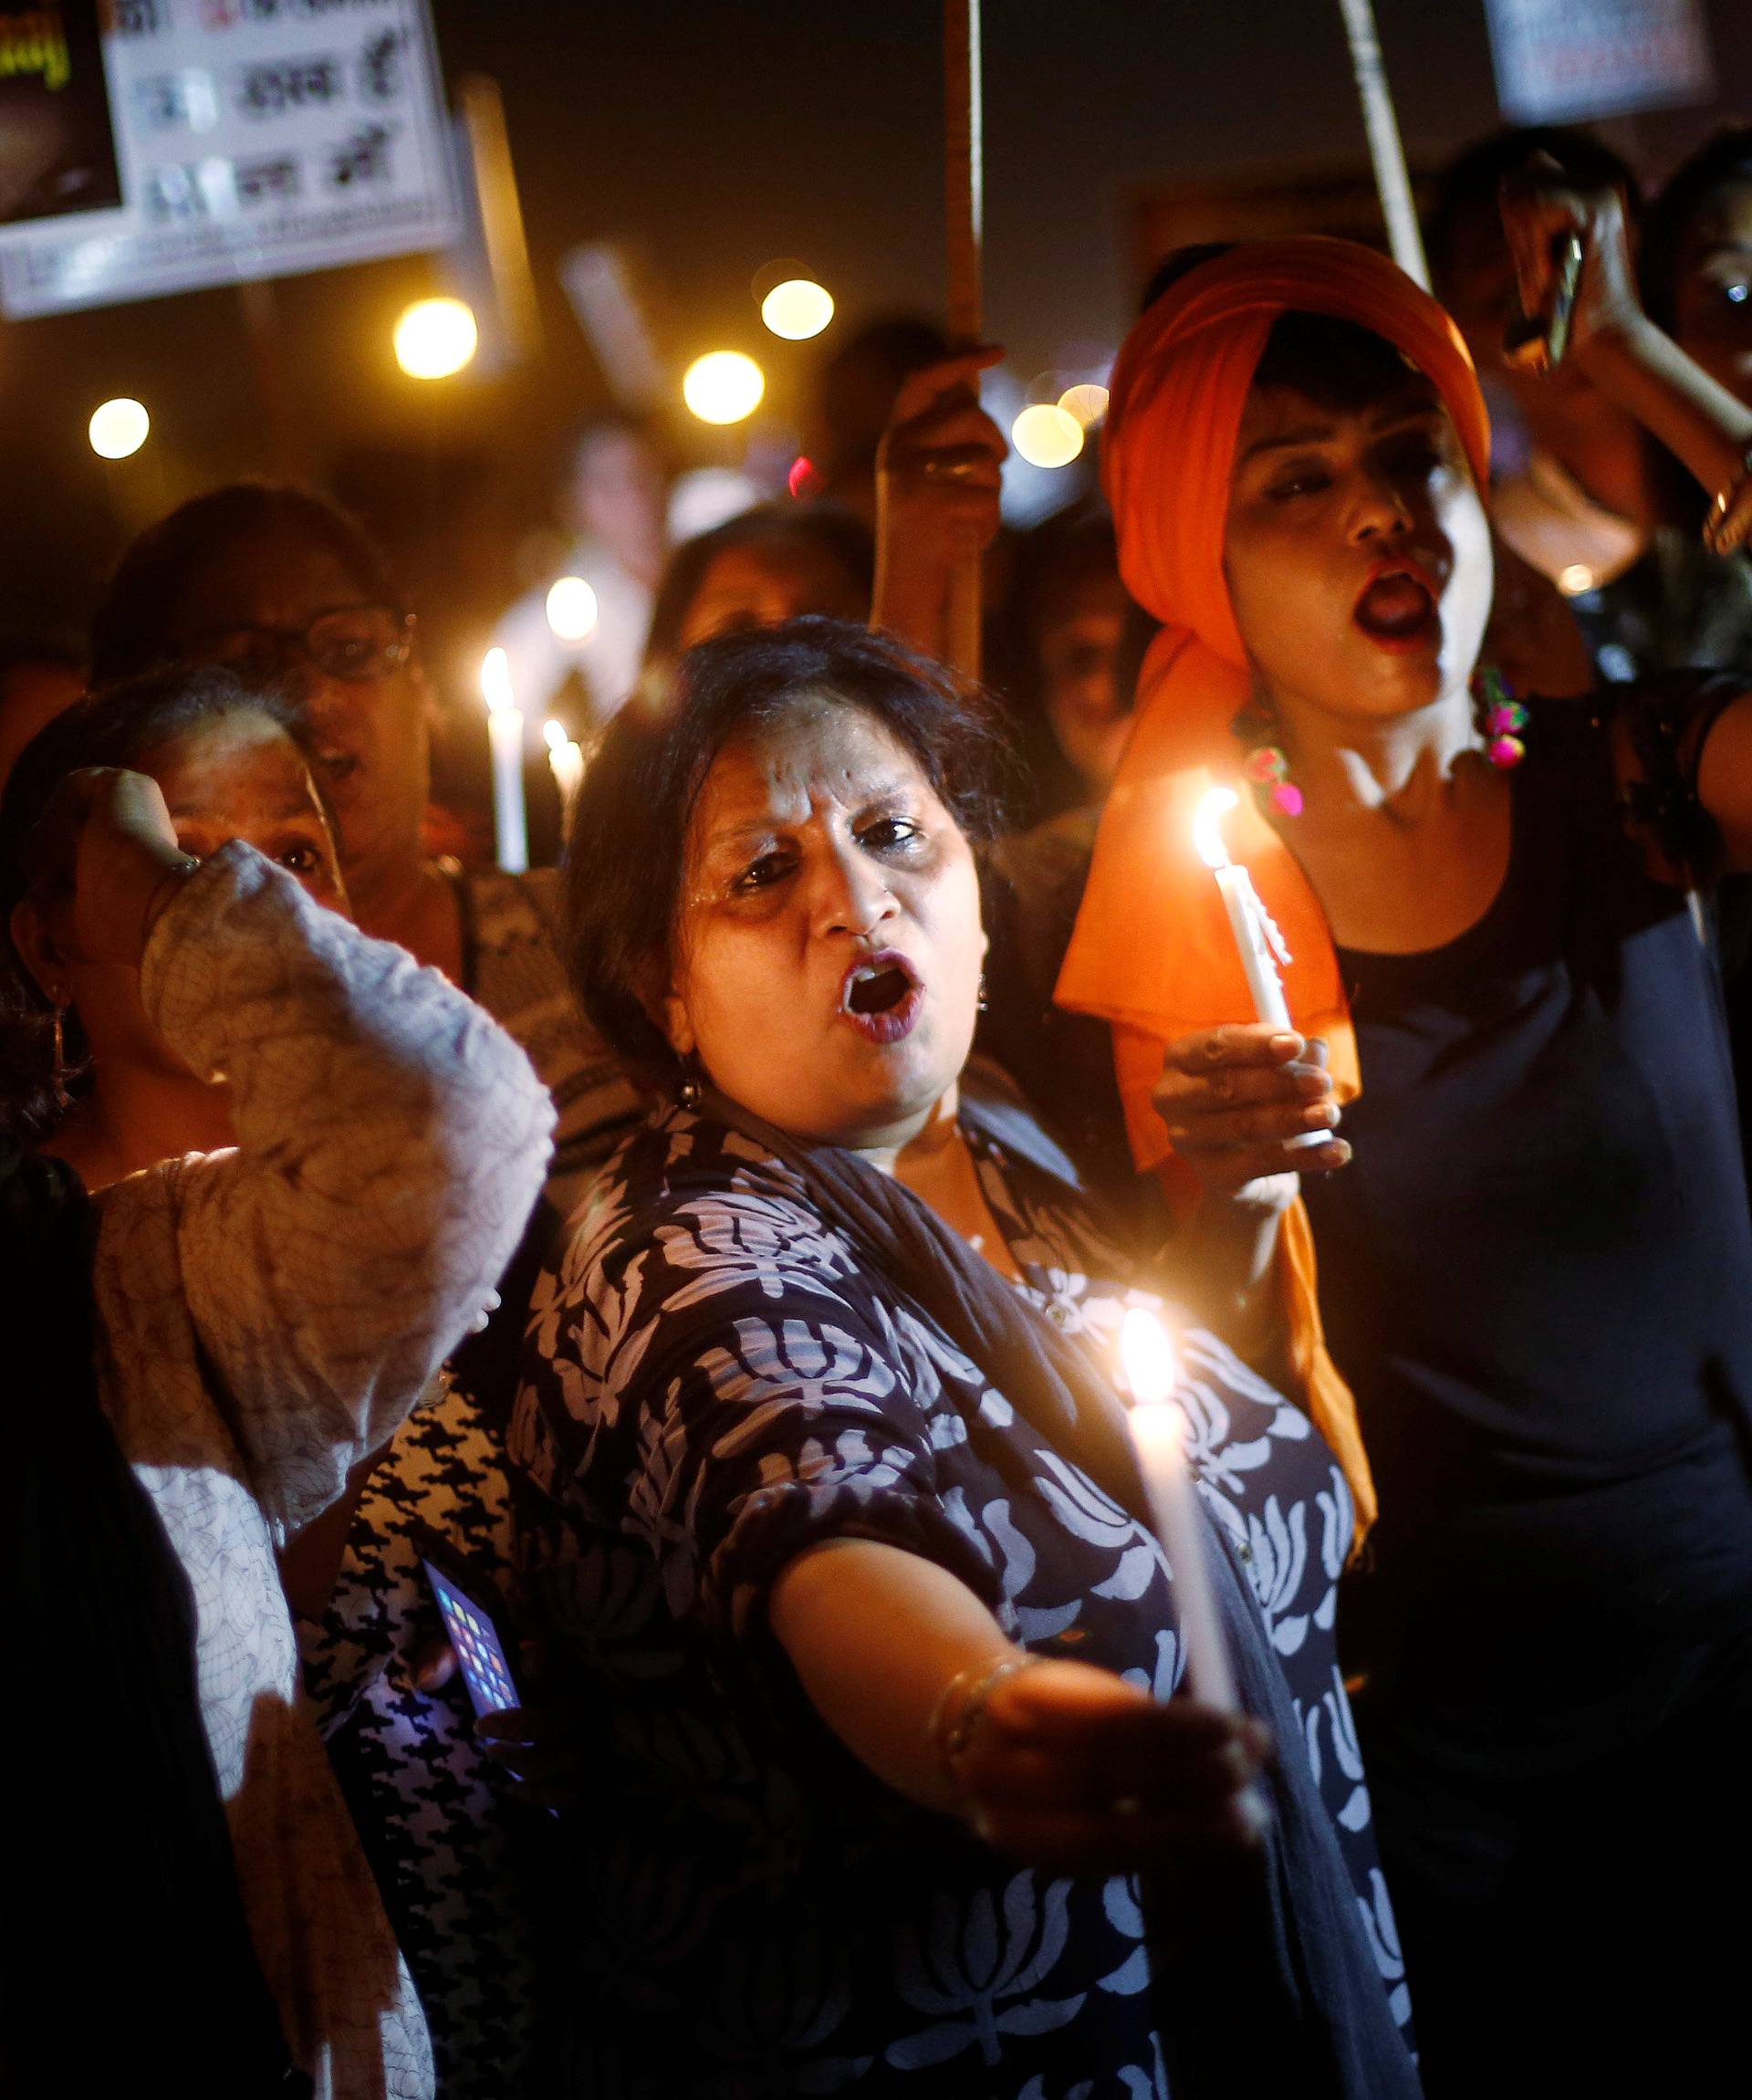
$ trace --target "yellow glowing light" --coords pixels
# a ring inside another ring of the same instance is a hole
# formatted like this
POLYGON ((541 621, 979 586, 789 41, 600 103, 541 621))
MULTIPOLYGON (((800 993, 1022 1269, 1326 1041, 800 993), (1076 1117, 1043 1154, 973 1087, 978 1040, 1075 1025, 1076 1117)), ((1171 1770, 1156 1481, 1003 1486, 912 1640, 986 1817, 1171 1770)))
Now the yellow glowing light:
POLYGON ((804 340, 821 334, 830 323, 835 310, 833 298, 824 287, 808 278, 790 278, 777 285, 766 296, 760 308, 763 322, 773 334, 787 340, 804 340))
POLYGON ((1071 416, 1085 432, 1097 424, 1106 413, 1109 402, 1109 389, 1092 381, 1072 385, 1058 397, 1058 407, 1071 416))
POLYGON ((400 316, 393 331, 394 354, 402 370, 412 378, 433 380, 452 376, 464 368, 475 355, 479 339, 475 315, 465 302, 453 298, 433 298, 412 303, 400 316))
POLYGON ((588 580, 573 575, 559 578, 550 588, 546 597, 546 615, 550 630, 558 640, 573 643, 582 643, 595 631, 600 614, 597 594, 588 580))
POLYGON ((1590 591, 1594 586, 1594 574, 1587 565, 1577 563, 1567 566, 1560 571, 1558 580, 1560 590, 1567 595, 1574 596, 1590 591))
POLYGON ((1233 789, 1219 786, 1209 789, 1201 801, 1194 819, 1193 832, 1194 846, 1204 862, 1214 870, 1222 870, 1231 864, 1220 828, 1222 817, 1237 805, 1238 797, 1233 789))
POLYGON ((1169 1401, 1176 1378, 1175 1354, 1172 1342, 1160 1318, 1147 1307, 1129 1307, 1122 1320, 1120 1341, 1121 1360, 1132 1397, 1138 1406, 1159 1406, 1169 1401))
POLYGON ((503 647, 495 646, 487 651, 483 661, 480 676, 481 690, 490 713, 496 714, 515 707, 516 700, 506 652, 503 647))
POLYGON ((94 452, 102 458, 119 460, 131 455, 142 447, 150 432, 150 418, 146 408, 138 401, 126 396, 105 401, 95 410, 89 422, 89 439, 94 452))
POLYGON ((1042 468, 1058 468, 1072 462, 1083 449, 1084 435, 1082 427, 1072 414, 1056 404, 1038 404, 1023 408, 1011 427, 1011 442, 1017 453, 1027 463, 1042 468))
POLYGON ((765 392, 765 377, 758 364, 744 353, 727 350, 709 353, 694 360, 683 378, 683 395, 687 407, 698 420, 724 426, 745 420, 756 409, 765 392))

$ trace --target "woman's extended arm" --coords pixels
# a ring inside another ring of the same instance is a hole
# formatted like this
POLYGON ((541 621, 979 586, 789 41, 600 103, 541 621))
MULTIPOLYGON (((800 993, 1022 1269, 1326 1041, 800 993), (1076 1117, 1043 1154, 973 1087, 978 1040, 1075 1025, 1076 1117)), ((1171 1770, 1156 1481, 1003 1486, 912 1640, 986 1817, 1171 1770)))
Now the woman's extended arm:
POLYGON ((1615 189, 1580 191, 1567 185, 1555 163, 1541 159, 1532 162, 1525 177, 1504 186, 1503 215, 1524 305, 1530 313, 1543 310, 1552 293, 1555 245, 1571 232, 1582 240, 1584 259, 1574 310, 1569 358, 1597 386, 1626 409, 1684 464, 1710 496, 1740 478, 1752 438, 1752 411, 1700 368, 1642 309, 1632 262, 1622 197, 1615 189))
MULTIPOLYGON (((1625 408, 1692 473, 1710 497, 1740 486, 1752 470, 1752 410, 1704 371, 1642 311, 1629 252, 1622 200, 1615 192, 1576 192, 1535 165, 1528 179, 1506 189, 1503 210, 1525 305, 1538 311, 1549 294, 1554 241, 1570 231, 1583 238, 1584 265, 1577 298, 1571 357, 1590 380, 1625 408)), ((1726 862, 1735 869, 1752 869, 1752 693, 1712 709, 1706 742, 1682 754, 1683 768, 1695 777, 1698 799, 1721 832, 1726 862)), ((1752 663, 1744 667, 1752 689, 1752 663)))
POLYGON ((553 1121, 552 1106, 522 1052, 474 1003, 391 944, 367 938, 245 845, 230 844, 187 878, 150 931, 140 971, 144 1009, 172 1050, 198 1073, 226 1078, 237 1149, 171 1165, 181 1270, 189 1307, 271 1519, 295 1531, 340 1493, 349 1467, 385 1440, 487 1301, 540 1189, 553 1121))
POLYGON ((1208 1852, 1246 1845, 1257 1836, 1245 1792, 1269 1745, 1259 1724, 1179 1699, 1163 1703, 1112 1673, 1075 1662, 1034 1659, 1008 1641, 985 1605, 956 1576, 923 1558, 880 1541, 842 1538, 808 1549, 782 1570, 770 1593, 768 1620, 814 1708, 851 1752, 891 1788, 927 1809, 965 1815, 987 1843, 1034 1865, 1077 1873, 1174 1869, 1208 1852), (991 1677, 1006 1662, 1027 1666, 991 1677), (959 1728, 965 1740, 945 1759, 959 1728))

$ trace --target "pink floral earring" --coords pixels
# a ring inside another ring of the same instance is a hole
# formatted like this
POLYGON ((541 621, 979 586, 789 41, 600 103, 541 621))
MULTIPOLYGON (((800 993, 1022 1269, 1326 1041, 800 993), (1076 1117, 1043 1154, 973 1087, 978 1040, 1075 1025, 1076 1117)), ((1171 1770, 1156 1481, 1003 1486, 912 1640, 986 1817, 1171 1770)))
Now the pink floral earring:
POLYGON ((1528 723, 1528 713, 1494 665, 1480 665, 1473 679, 1474 702, 1489 763, 1501 771, 1518 766, 1526 757, 1526 746, 1520 733, 1528 723))
POLYGON ((1256 703, 1235 716, 1231 728, 1246 751, 1241 768, 1263 812, 1290 818, 1300 817, 1305 806, 1302 791, 1291 778, 1287 755, 1274 739, 1277 721, 1266 707, 1256 703))

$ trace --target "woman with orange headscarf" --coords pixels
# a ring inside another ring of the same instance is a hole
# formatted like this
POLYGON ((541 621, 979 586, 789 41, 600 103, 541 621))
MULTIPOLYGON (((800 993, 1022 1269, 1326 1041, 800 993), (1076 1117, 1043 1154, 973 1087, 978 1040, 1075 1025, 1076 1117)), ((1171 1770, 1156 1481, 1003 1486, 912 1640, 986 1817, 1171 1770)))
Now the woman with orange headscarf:
MULTIPOLYGON (((1491 602, 1486 416, 1467 355, 1445 313, 1384 259, 1342 242, 1302 239, 1204 254, 1148 307, 1114 370, 1104 466, 1128 587, 1163 623, 1056 981, 1058 1006, 1105 1026, 1132 1162, 1164 1186, 1233 1332, 1288 1352, 1376 1522, 1354 1578, 1347 1631, 1370 1681, 1360 1710, 1432 2095, 1609 2090, 1664 2089, 1722 2044, 1730 1980, 1675 1924, 1752 1871, 1752 1809, 1694 1781, 1701 1758, 1752 1743, 1752 1238, 1719 1007, 1726 868, 1752 862, 1752 674, 1527 710, 1475 672, 1491 602), (1242 791, 1227 836, 1284 936, 1289 1029, 1259 1023, 1214 880, 1193 851, 1192 817, 1215 779, 1242 791)), ((1752 523, 1752 416, 1682 356, 1636 306, 1617 201, 1527 190, 1508 211, 1529 303, 1547 297, 1553 240, 1576 229, 1587 246, 1571 353, 1716 490, 1724 536, 1752 523)))

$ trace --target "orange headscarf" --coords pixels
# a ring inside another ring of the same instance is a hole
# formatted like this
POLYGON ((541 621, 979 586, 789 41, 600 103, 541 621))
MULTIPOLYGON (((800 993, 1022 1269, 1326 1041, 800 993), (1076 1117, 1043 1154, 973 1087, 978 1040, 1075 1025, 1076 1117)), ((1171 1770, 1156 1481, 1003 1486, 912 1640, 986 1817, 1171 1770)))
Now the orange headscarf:
MULTIPOLYGON (((1224 578, 1224 540, 1237 433, 1255 371, 1274 322, 1294 310, 1348 319, 1385 338, 1437 387, 1481 488, 1488 483, 1488 418, 1468 353, 1446 312, 1385 256, 1350 242, 1305 236, 1242 246, 1194 267, 1154 302, 1128 336, 1111 376, 1102 476, 1118 530, 1121 575, 1133 598, 1164 623, 1143 664, 1134 727, 1100 822, 1090 879, 1055 995, 1059 1005, 1110 1020, 1131 1146, 1140 1169, 1159 1171, 1172 1197, 1184 1204, 1192 1187, 1151 1101, 1167 1044, 1193 1031, 1254 1017, 1246 979, 1215 882, 1193 849, 1192 816, 1211 778, 1234 779, 1242 757, 1230 726, 1252 695, 1252 678, 1224 578)), ((1361 1088, 1354 1036, 1323 911, 1298 863, 1246 793, 1226 826, 1230 852, 1247 866, 1294 958, 1284 973, 1288 1004, 1303 1033, 1323 1038, 1341 1098, 1361 1088)), ((1324 1353, 1308 1218, 1298 1204, 1283 1232, 1284 1281, 1293 1353, 1320 1425, 1346 1468, 1365 1530, 1375 1503, 1350 1395, 1324 1353)))

